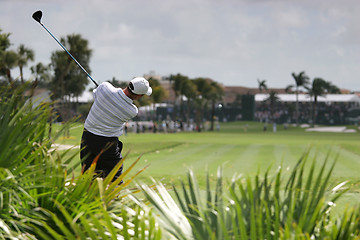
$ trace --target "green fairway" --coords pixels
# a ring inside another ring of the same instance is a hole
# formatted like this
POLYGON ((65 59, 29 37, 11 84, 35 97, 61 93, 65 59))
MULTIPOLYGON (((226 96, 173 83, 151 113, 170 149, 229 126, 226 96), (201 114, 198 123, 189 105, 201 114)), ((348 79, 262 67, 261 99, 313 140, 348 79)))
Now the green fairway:
MULTIPOLYGON (((166 134, 132 134, 120 137, 125 146, 124 152, 130 151, 130 162, 143 153, 141 159, 137 166, 137 170, 149 164, 149 167, 136 179, 147 182, 150 176, 164 183, 174 183, 179 187, 179 178, 184 179, 188 168, 192 168, 202 189, 206 188, 205 176, 208 170, 212 180, 211 185, 215 185, 217 170, 220 165, 223 170, 223 174, 230 180, 234 174, 241 174, 245 176, 254 176, 260 172, 260 177, 268 168, 273 175, 281 166, 285 176, 289 175, 292 169, 303 154, 309 151, 310 161, 314 160, 317 164, 316 170, 320 170, 325 159, 329 158, 329 164, 325 167, 329 169, 333 162, 337 160, 336 166, 330 181, 337 184, 344 181, 349 181, 353 184, 353 188, 339 199, 334 207, 335 216, 343 214, 346 207, 360 205, 360 133, 330 133, 308 132, 301 128, 280 129, 275 133, 269 130, 264 132, 261 124, 249 122, 245 132, 244 122, 223 124, 219 132, 186 133, 166 134)), ((311 167, 311 161, 307 166, 311 167)))
MULTIPOLYGON (((295 164, 306 151, 310 150, 310 160, 315 159, 319 168, 328 155, 331 164, 337 158, 336 168, 332 177, 336 181, 348 180, 355 183, 359 181, 360 163, 360 133, 334 133, 306 132, 300 128, 290 128, 286 130, 279 126, 277 132, 273 133, 271 128, 264 132, 262 124, 250 122, 223 123, 219 132, 190 132, 170 134, 159 133, 155 134, 151 133, 138 134, 132 133, 120 137, 124 144, 123 155, 130 152, 125 163, 125 168, 141 155, 141 159, 134 169, 139 170, 148 165, 148 168, 136 180, 149 181, 149 176, 166 183, 178 180, 179 177, 184 177, 187 169, 191 168, 199 177, 200 185, 204 185, 203 180, 207 170, 210 175, 215 175, 219 166, 223 167, 223 172, 225 176, 231 177, 235 174, 242 174, 246 176, 252 176, 259 172, 263 173, 269 168, 273 174, 281 165, 285 172, 295 164)), ((71 127, 70 138, 61 138, 58 143, 64 144, 79 145, 83 126, 79 124, 71 127)), ((72 165, 76 167, 76 174, 80 171, 78 157, 72 165)), ((355 184, 356 189, 360 188, 355 184)))

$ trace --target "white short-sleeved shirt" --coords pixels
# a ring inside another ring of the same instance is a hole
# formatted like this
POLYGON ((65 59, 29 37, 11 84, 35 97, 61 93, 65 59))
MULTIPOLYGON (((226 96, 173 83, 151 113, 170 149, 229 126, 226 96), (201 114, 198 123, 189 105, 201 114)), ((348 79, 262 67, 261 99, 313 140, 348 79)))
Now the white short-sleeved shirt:
POLYGON ((92 133, 96 135, 108 137, 119 137, 122 133, 125 122, 135 117, 138 113, 138 109, 133 103, 132 99, 125 95, 125 94, 121 88, 116 88, 108 82, 103 82, 105 83, 100 84, 94 92, 94 102, 87 117, 84 125, 85 129, 92 133))

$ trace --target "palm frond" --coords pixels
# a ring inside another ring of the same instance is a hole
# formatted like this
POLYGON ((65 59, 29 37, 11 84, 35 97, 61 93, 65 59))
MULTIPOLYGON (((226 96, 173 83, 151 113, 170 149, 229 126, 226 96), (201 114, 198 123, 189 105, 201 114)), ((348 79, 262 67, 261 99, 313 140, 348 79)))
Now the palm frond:
MULTIPOLYGON (((195 239, 283 239, 296 238, 309 239, 320 234, 322 225, 330 226, 331 222, 327 220, 331 209, 329 201, 334 202, 348 190, 347 182, 341 183, 335 187, 333 192, 329 187, 331 184, 330 180, 336 161, 330 164, 328 156, 317 171, 314 158, 308 170, 307 163, 310 151, 306 151, 286 179, 281 167, 273 177, 269 177, 269 168, 265 173, 263 178, 256 174, 253 181, 250 177, 245 179, 238 177, 233 178, 230 184, 223 183, 221 171, 219 168, 215 190, 211 189, 209 175, 206 180, 206 190, 201 193, 194 174, 190 169, 188 174, 187 183, 181 182, 179 187, 173 186, 174 195, 177 205, 161 183, 156 183, 156 192, 143 186, 141 188, 147 200, 158 212, 159 221, 163 223, 165 230, 178 239, 183 239, 185 235, 184 229, 180 228, 180 224, 187 227, 190 223, 192 235, 195 239)), ((342 220, 339 227, 332 226, 334 233, 346 235, 351 225, 353 233, 355 217, 351 216, 352 224, 345 224, 346 220, 342 220)))

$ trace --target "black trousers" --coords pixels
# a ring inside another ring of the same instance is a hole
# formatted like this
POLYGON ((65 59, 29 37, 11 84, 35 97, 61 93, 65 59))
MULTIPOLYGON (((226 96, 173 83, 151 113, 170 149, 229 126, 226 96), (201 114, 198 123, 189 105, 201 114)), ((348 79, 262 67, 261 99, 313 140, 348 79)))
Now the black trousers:
MULTIPOLYGON (((81 159, 81 164, 85 171, 90 167, 93 161, 104 148, 104 152, 100 156, 97 163, 95 172, 101 176, 99 177, 105 178, 122 158, 122 154, 121 153, 123 146, 122 142, 116 137, 109 137, 99 136, 92 133, 84 129, 82 137, 81 146, 81 151, 80 155, 81 159)), ((121 174, 123 169, 123 165, 116 174, 112 181, 115 181, 121 174)))

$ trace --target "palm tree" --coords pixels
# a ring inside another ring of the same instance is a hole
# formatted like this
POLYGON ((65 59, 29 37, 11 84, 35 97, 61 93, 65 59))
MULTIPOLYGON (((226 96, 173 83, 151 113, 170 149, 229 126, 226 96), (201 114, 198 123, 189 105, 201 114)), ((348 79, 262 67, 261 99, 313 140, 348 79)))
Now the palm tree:
POLYGON ((0 76, 3 75, 11 84, 12 80, 10 70, 12 68, 13 68, 16 62, 16 57, 17 59, 16 53, 12 51, 7 51, 11 44, 10 39, 10 33, 2 33, 1 34, 2 30, 0 27, 0 76))
POLYGON ((313 82, 312 83, 311 88, 307 87, 308 93, 313 99, 312 106, 312 121, 311 126, 313 127, 316 121, 317 111, 317 101, 319 96, 322 96, 327 93, 326 92, 329 85, 330 84, 321 78, 314 78, 313 82))
POLYGON ((191 103, 196 100, 197 94, 197 88, 193 80, 187 79, 184 84, 183 92, 185 97, 187 98, 186 118, 186 120, 188 126, 190 122, 190 111, 193 104, 191 103))
MULTIPOLYGON (((59 51, 53 52, 51 58, 51 63, 55 73, 55 76, 53 80, 51 89, 53 93, 54 98, 63 98, 66 96, 79 96, 85 89, 88 83, 87 75, 83 73, 72 59, 63 51, 59 51)), ((68 36, 65 38, 61 38, 61 42, 85 69, 90 73, 89 64, 92 51, 88 46, 88 41, 79 34, 73 34, 68 36)))
POLYGON ((30 68, 31 72, 34 76, 34 81, 32 85, 30 94, 30 98, 33 96, 35 88, 37 87, 39 83, 42 85, 46 85, 47 81, 48 83, 50 79, 49 71, 49 67, 44 65, 40 62, 39 63, 34 66, 33 66, 30 68))
POLYGON ((197 131, 201 131, 201 126, 203 114, 203 112, 206 107, 208 98, 207 99, 208 94, 211 90, 211 86, 209 82, 209 79, 203 78, 197 78, 193 80, 197 90, 197 97, 195 98, 196 112, 196 119, 197 131))
POLYGON ((152 100, 153 105, 154 109, 154 113, 152 117, 154 121, 154 116, 156 116, 155 108, 155 104, 161 102, 168 97, 168 93, 161 85, 158 80, 154 79, 155 78, 150 78, 149 81, 149 83, 153 90, 151 95, 150 97, 152 100))
POLYGON ((11 44, 9 39, 10 33, 2 33, 2 29, 0 27, 0 73, 4 72, 3 71, 3 55, 7 48, 9 48, 11 44))
POLYGON ((285 89, 285 93, 291 94, 289 93, 294 93, 292 88, 295 86, 292 85, 288 85, 285 89))
POLYGON ((265 102, 269 102, 271 118, 272 118, 273 122, 275 122, 275 106, 276 104, 279 100, 279 98, 276 91, 271 90, 269 94, 268 98, 265 99, 265 102))
POLYGON ((6 76, 7 79, 10 85, 14 84, 13 83, 13 80, 11 74, 11 69, 12 69, 17 66, 18 58, 18 56, 16 52, 11 50, 9 51, 3 51, 1 55, 0 64, 0 74, 6 76))
POLYGON ((112 77, 112 79, 107 81, 109 82, 115 87, 124 89, 125 88, 128 86, 128 82, 124 81, 117 80, 115 77, 112 77))
POLYGON ((39 83, 44 84, 48 81, 50 77, 49 74, 49 68, 50 67, 46 66, 40 62, 30 68, 31 72, 34 76, 35 80, 34 79, 34 84, 36 87, 39 83))
POLYGON ((331 83, 332 82, 327 81, 326 84, 326 89, 327 93, 336 94, 340 94, 341 92, 339 88, 331 83))
POLYGON ((23 74, 23 67, 26 66, 29 60, 33 61, 34 59, 34 54, 33 50, 30 49, 25 47, 22 43, 19 47, 17 52, 18 56, 18 62, 17 62, 20 72, 20 77, 22 85, 24 83, 23 74))
POLYGON ((210 90, 207 97, 211 102, 211 124, 210 131, 213 131, 214 129, 215 108, 216 101, 221 100, 224 92, 223 88, 216 82, 212 81, 210 84, 211 89, 210 90))
POLYGON ((1 33, 2 31, 1 27, 0 29, 0 53, 6 50, 11 45, 9 37, 10 35, 10 33, 1 33))
MULTIPOLYGON (((180 108, 182 111, 183 107, 183 100, 182 96, 184 95, 184 91, 185 83, 188 79, 188 77, 186 76, 184 76, 178 73, 177 75, 171 75, 169 79, 172 83, 172 87, 175 94, 175 101, 174 106, 173 117, 176 118, 176 101, 180 96, 180 108)), ((182 113, 181 111, 181 115, 183 115, 182 113)))
POLYGON ((258 86, 260 93, 261 93, 263 89, 266 91, 268 90, 267 83, 266 85, 266 80, 259 80, 258 78, 257 82, 258 80, 258 86))
MULTIPOLYGON (((89 81, 87 76, 68 55, 66 52, 58 50, 52 53, 51 60, 51 64, 54 70, 54 78, 52 79, 51 86, 52 95, 53 99, 61 99, 62 102, 60 110, 64 120, 68 120, 72 117, 69 113, 67 105, 69 101, 70 97, 78 97, 83 93, 89 81)), ((60 39, 62 43, 84 68, 90 73, 91 73, 89 66, 90 59, 92 51, 88 46, 88 41, 79 34, 73 34, 60 39)))
MULTIPOLYGON (((295 91, 296 95, 296 124, 298 127, 299 123, 298 121, 299 115, 299 103, 298 99, 299 87, 307 87, 307 86, 309 83, 309 78, 305 73, 304 71, 303 71, 298 74, 292 73, 292 77, 293 77, 295 81, 295 85, 296 89, 295 91)), ((288 89, 293 87, 293 85, 290 85, 286 88, 288 89)))

